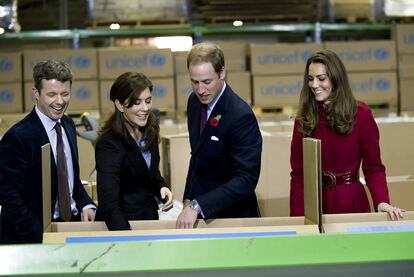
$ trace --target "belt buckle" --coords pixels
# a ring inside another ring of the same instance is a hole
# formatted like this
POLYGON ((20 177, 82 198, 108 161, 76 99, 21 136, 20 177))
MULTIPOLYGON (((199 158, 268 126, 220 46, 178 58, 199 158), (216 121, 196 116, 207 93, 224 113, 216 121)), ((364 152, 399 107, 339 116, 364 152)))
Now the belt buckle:
POLYGON ((323 186, 326 190, 327 189, 333 188, 336 184, 336 176, 331 172, 327 171, 323 171, 322 173, 323 177, 323 186), (326 180, 328 179, 329 180, 329 184, 327 184, 326 180))

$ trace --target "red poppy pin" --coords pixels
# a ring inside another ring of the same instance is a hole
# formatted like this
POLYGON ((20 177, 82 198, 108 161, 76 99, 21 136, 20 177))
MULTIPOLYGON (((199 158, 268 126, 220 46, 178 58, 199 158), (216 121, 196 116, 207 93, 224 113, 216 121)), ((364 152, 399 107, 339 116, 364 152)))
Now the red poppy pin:
POLYGON ((217 127, 219 124, 219 122, 221 118, 221 114, 218 114, 220 115, 216 115, 215 117, 210 118, 210 125, 213 127, 217 127))

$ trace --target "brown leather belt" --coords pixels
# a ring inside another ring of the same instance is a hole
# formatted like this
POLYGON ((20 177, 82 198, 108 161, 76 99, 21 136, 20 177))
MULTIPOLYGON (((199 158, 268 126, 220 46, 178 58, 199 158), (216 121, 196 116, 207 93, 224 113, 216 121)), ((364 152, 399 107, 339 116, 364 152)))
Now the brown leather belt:
POLYGON ((353 183, 358 182, 359 178, 359 173, 358 171, 354 172, 339 173, 334 173, 327 171, 323 171, 322 174, 322 185, 324 189, 330 189, 336 186, 336 185, 349 184, 353 183))

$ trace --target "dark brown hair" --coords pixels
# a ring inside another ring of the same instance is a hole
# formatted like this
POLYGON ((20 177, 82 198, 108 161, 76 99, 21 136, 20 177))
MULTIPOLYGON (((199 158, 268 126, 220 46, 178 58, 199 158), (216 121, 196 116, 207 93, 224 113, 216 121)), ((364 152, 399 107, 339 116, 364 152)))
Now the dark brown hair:
MULTIPOLYGON (((141 93, 147 88, 152 92, 153 88, 152 82, 142 73, 130 72, 126 72, 118 77, 113 84, 110 91, 110 100, 115 103, 116 98, 123 105, 129 108, 138 100, 141 93)), ((101 136, 111 132, 117 137, 126 142, 128 133, 125 124, 128 124, 122 113, 114 106, 114 111, 104 125, 101 131, 101 136)), ((147 144, 143 147, 142 151, 148 151, 157 145, 160 141, 159 126, 155 117, 152 111, 150 111, 148 121, 145 127, 139 129, 147 140, 147 144)))
POLYGON ((349 134, 352 130, 354 124, 358 103, 352 93, 347 74, 344 64, 336 54, 329 50, 322 50, 312 55, 307 61, 303 79, 303 84, 300 95, 298 111, 298 118, 301 124, 299 129, 305 137, 311 136, 318 124, 319 118, 317 103, 314 95, 308 85, 309 66, 313 63, 319 63, 325 65, 327 75, 332 84, 332 90, 325 108, 325 112, 329 128, 341 135, 349 134))
POLYGON ((38 92, 41 93, 42 87, 42 80, 50 80, 55 79, 63 83, 69 81, 72 86, 72 77, 73 79, 72 73, 68 64, 61 60, 47 60, 36 63, 33 69, 33 73, 34 85, 38 92))

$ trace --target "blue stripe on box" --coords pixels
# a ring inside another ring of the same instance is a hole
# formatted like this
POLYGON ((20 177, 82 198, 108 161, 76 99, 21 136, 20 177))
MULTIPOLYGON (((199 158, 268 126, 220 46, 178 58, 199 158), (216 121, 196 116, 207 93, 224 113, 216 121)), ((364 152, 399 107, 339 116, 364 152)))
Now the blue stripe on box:
POLYGON ((278 236, 285 235, 295 235, 298 233, 295 231, 282 231, 278 232, 259 232, 237 233, 222 233, 200 234, 172 234, 160 235, 124 236, 100 236, 78 237, 66 237, 66 243, 74 243, 97 242, 111 242, 134 241, 159 240, 167 240, 190 239, 200 239, 223 238, 230 238, 253 237, 278 236))
POLYGON ((349 227, 347 228, 347 232, 352 233, 374 232, 386 232, 405 231, 414 231, 414 224, 408 224, 406 225, 399 225, 379 226, 363 226, 349 227))

